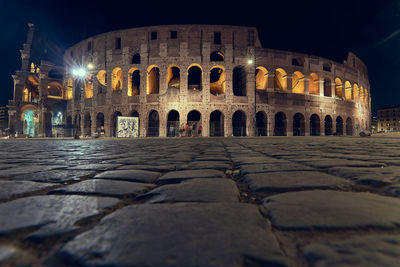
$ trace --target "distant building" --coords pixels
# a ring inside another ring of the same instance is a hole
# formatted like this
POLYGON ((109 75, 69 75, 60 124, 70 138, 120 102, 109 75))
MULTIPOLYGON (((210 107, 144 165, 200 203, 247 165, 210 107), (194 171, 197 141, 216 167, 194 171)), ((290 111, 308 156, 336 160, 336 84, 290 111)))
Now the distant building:
POLYGON ((400 106, 395 106, 397 107, 388 107, 382 108, 377 110, 377 132, 396 132, 400 131, 400 106))
POLYGON ((0 136, 1 136, 3 132, 7 129, 8 129, 8 110, 7 106, 0 106, 0 136))
POLYGON ((378 120, 376 116, 373 116, 371 119, 371 133, 377 133, 377 128, 378 120))

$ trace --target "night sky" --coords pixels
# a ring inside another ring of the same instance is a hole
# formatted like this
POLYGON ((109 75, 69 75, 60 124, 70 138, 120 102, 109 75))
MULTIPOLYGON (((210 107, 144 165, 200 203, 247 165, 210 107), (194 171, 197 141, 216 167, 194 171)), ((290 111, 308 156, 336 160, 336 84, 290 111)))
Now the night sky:
POLYGON ((201 1, 151 1, 116 1, 105 2, 100 0, 94 1, 57 1, 37 0, 23 1, 0 0, 0 31, 1 35, 0 50, 2 60, 0 76, 0 105, 5 105, 12 98, 13 82, 11 76, 20 66, 20 50, 25 41, 29 22, 34 23, 38 29, 62 47, 66 48, 81 40, 93 35, 109 31, 144 26, 174 24, 214 24, 248 26, 258 27, 259 36, 264 47, 306 53, 331 59, 340 62, 346 59, 348 50, 353 52, 367 64, 371 88, 373 113, 380 107, 400 104, 400 0, 360 1, 356 0, 340 1, 264 1, 213 1, 209 2, 201 1))

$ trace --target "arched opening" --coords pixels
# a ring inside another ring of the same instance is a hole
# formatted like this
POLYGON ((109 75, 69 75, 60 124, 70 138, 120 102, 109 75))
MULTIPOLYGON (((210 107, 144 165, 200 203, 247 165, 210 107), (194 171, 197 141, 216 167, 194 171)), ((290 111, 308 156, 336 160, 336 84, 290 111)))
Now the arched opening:
POLYGON ((178 135, 179 131, 179 112, 175 110, 171 110, 168 114, 167 119, 167 137, 175 137, 180 135, 178 135))
POLYGON ((137 69, 133 68, 129 70, 128 75, 128 96, 131 96, 140 95, 140 71, 137 69))
POLYGON ((131 117, 137 117, 138 119, 138 136, 140 136, 140 117, 138 111, 134 110, 133 112, 132 110, 131 117))
POLYGON ((328 97, 332 97, 332 95, 331 80, 329 78, 325 78, 324 81, 324 96, 328 97))
POLYGON ((104 70, 100 70, 97 75, 98 82, 101 84, 99 85, 106 86, 106 71, 104 70))
POLYGON ((188 70, 188 89, 191 90, 202 90, 202 69, 198 66, 196 65, 192 65, 188 70))
POLYGON ((121 91, 122 89, 122 84, 123 80, 122 73, 122 69, 120 68, 114 68, 111 74, 112 90, 115 91, 121 91))
POLYGON ((345 99, 348 100, 352 100, 352 87, 349 81, 346 81, 345 84, 345 99))
POLYGON ((68 137, 72 137, 72 131, 73 127, 72 118, 71 116, 68 116, 66 122, 65 136, 68 137))
POLYGON ((28 135, 26 136, 34 137, 38 135, 39 125, 39 117, 38 110, 29 108, 27 109, 26 109, 22 112, 21 119, 23 123, 23 134, 28 135))
POLYGON ((82 135, 81 126, 81 118, 80 114, 76 114, 74 120, 73 126, 74 132, 73 130, 73 135, 75 138, 80 136, 82 135))
POLYGON ((293 117, 293 136, 304 136, 305 134, 305 117, 300 113, 296 113, 293 117))
POLYGON ((226 75, 225 70, 221 67, 215 67, 211 69, 210 74, 210 93, 214 95, 220 95, 225 93, 225 89, 226 83, 225 84, 226 79, 226 75))
POLYGON ((180 69, 176 66, 170 66, 167 71, 167 86, 170 88, 180 88, 180 69))
POLYGON ((313 73, 311 73, 309 77, 309 94, 315 95, 319 95, 319 78, 317 74, 313 73))
POLYGON ((220 62, 224 61, 224 56, 222 52, 218 51, 215 51, 210 54, 210 62, 220 62))
POLYGON ((359 88, 357 84, 355 83, 353 86, 353 100, 355 101, 359 101, 359 88))
POLYGON ((147 137, 158 137, 159 135, 159 115, 157 111, 156 110, 152 110, 149 114, 148 121, 147 137))
POLYGON ((331 72, 331 64, 329 63, 324 63, 323 66, 323 70, 326 71, 331 72))
POLYGON ((293 73, 292 80, 292 91, 293 93, 304 94, 304 76, 301 72, 297 71, 293 73))
POLYGON ((257 136, 267 136, 267 118, 265 112, 261 111, 260 111, 256 113, 256 122, 257 132, 257 136))
POLYGON ((92 74, 89 74, 87 79, 86 79, 84 83, 85 85, 84 97, 86 98, 86 99, 94 97, 93 96, 93 89, 92 74))
POLYGON ((268 82, 268 72, 266 68, 262 67, 257 67, 255 76, 256 82, 256 89, 261 90, 267 90, 268 82))
POLYGON ((89 112, 86 112, 84 118, 84 136, 89 136, 90 138, 91 134, 91 117, 89 112))
POLYGON ((342 136, 344 132, 343 131, 344 127, 343 129, 343 120, 339 115, 336 119, 336 135, 342 136))
POLYGON ((238 110, 237 111, 233 113, 232 120, 232 128, 233 136, 246 136, 246 116, 243 111, 238 110))
POLYGON ((342 81, 338 78, 336 78, 335 81, 335 96, 339 98, 343 98, 343 86, 342 81))
POLYGON ((141 57, 139 53, 135 54, 132 56, 131 64, 140 64, 141 62, 141 57))
POLYGON ((304 65, 303 61, 299 58, 292 58, 292 66, 304 66, 304 65))
POLYGON ((200 112, 196 110, 193 110, 189 112, 187 116, 187 124, 191 127, 193 132, 192 135, 197 136, 201 136, 202 131, 201 118, 201 114, 200 112))
POLYGON ((112 123, 111 130, 112 137, 117 137, 118 126, 117 122, 118 124, 118 116, 122 116, 122 113, 118 111, 114 112, 111 119, 112 123))
POLYGON ((23 93, 23 99, 21 99, 25 102, 37 102, 39 98, 39 80, 37 76, 28 76, 25 82, 23 93))
POLYGON ((72 99, 73 89, 73 83, 72 78, 70 78, 67 80, 66 89, 66 99, 68 100, 72 99))
POLYGON ((63 86, 58 82, 49 82, 47 86, 47 88, 48 96, 51 97, 62 98, 63 96, 63 86))
POLYGON ((352 136, 353 134, 353 126, 352 121, 350 117, 349 116, 346 120, 346 136, 352 136))
POLYGON ((317 114, 313 114, 310 118, 310 136, 319 136, 320 134, 320 119, 318 115, 317 114))
POLYGON ((96 129, 97 133, 98 133, 102 136, 103 136, 105 132, 104 123, 104 114, 102 113, 98 113, 96 117, 96 129))
POLYGON ((333 134, 333 129, 332 131, 333 124, 332 117, 330 115, 326 115, 324 121, 324 130, 325 136, 328 136, 333 134))
POLYGON ((286 136, 287 134, 287 123, 286 116, 283 112, 279 112, 275 115, 274 132, 274 136, 286 136))
POLYGON ((155 66, 150 66, 147 71, 147 94, 158 94, 159 92, 159 68, 155 66))
POLYGON ((274 86, 275 90, 283 92, 286 92, 287 88, 287 75, 286 71, 280 68, 279 68, 275 70, 274 82, 274 86))
POLYGON ((246 72, 244 68, 240 66, 233 68, 233 71, 233 94, 236 96, 246 96, 246 76, 247 76, 246 72))
POLYGON ((364 103, 364 90, 362 86, 360 88, 360 103, 364 104, 362 103, 364 103))
POLYGON ((224 136, 224 117, 223 113, 218 110, 214 110, 210 115, 210 122, 209 135, 212 136, 224 136))

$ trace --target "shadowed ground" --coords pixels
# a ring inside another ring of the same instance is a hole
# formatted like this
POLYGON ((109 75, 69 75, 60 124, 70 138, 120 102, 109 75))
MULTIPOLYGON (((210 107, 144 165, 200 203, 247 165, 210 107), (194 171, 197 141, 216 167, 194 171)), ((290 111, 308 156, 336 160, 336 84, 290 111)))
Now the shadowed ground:
POLYGON ((350 264, 360 266, 400 266, 400 136, 381 136, 367 138, 345 137, 188 138, 116 140, 0 140, 0 265, 23 265, 70 266, 83 265, 184 266, 332 266, 350 264))

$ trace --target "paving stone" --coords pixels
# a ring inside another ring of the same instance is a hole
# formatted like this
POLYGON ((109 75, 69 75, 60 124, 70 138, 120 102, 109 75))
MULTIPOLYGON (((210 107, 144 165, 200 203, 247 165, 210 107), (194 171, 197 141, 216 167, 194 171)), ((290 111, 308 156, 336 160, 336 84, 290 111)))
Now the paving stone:
POLYGON ((324 242, 310 244, 301 249, 306 257, 313 266, 358 266, 362 267, 367 266, 400 266, 400 235, 378 235, 372 234, 372 235, 353 237, 343 240, 335 240, 324 242))
POLYGON ((98 225, 91 230, 76 237, 62 248, 59 255, 73 264, 83 265, 156 266, 241 266, 247 260, 265 266, 270 265, 279 266, 286 265, 285 259, 273 234, 269 231, 264 218, 260 215, 257 206, 248 204, 208 203, 199 204, 187 203, 179 203, 175 204, 147 204, 127 206, 103 218, 98 225))
POLYGON ((156 183, 177 182, 189 179, 198 178, 220 178, 224 177, 224 172, 218 170, 210 169, 203 169, 199 170, 189 170, 173 171, 169 172, 166 174, 157 179, 156 183))
POLYGON ((389 197, 380 196, 375 194, 332 191, 326 190, 316 190, 310 191, 284 193, 265 198, 263 204, 269 215, 274 226, 280 229, 294 230, 297 229, 352 229, 372 227, 382 229, 392 229, 400 226, 400 199, 389 197))
POLYGON ((233 168, 230 162, 216 161, 215 162, 211 161, 193 161, 187 165, 186 169, 190 169, 194 170, 199 169, 213 169, 225 171, 225 170, 233 168))
POLYGON ((95 179, 91 179, 77 183, 53 190, 49 193, 60 193, 69 194, 73 193, 78 194, 95 194, 113 196, 121 196, 129 194, 137 194, 152 188, 156 185, 151 184, 139 183, 123 181, 111 180, 95 179))
POLYGON ((279 159, 271 157, 267 157, 263 156, 262 157, 258 156, 251 157, 247 156, 244 157, 232 157, 232 161, 236 164, 239 165, 266 164, 285 163, 291 163, 288 161, 283 159, 279 159))
POLYGON ((307 165, 318 168, 327 168, 340 166, 355 167, 380 167, 385 166, 387 165, 382 162, 368 161, 352 160, 340 159, 336 160, 332 159, 326 159, 325 161, 321 160, 315 161, 310 161, 306 163, 307 165))
POLYGON ((144 198, 150 198, 149 203, 187 202, 238 202, 239 198, 239 191, 234 181, 227 179, 221 179, 203 178, 201 179, 193 179, 184 181, 178 184, 164 185, 157 188, 141 196, 144 198))
POLYGON ((28 174, 20 175, 10 178, 10 180, 27 180, 41 182, 55 182, 53 183, 65 182, 71 180, 79 180, 80 178, 90 176, 94 174, 94 172, 92 171, 74 170, 69 170, 64 169, 60 170, 55 170, 45 171, 33 173, 28 174))
POLYGON ((78 165, 70 167, 67 169, 76 170, 91 170, 104 171, 116 168, 122 165, 120 164, 81 164, 83 165, 78 165))
POLYGON ((9 197, 21 194, 24 194, 36 191, 55 186, 54 184, 46 183, 40 183, 28 181, 8 181, 0 180, 0 200, 8 199, 9 197))
POLYGON ((29 228, 40 228, 29 236, 39 238, 46 237, 52 235, 61 235, 76 229, 75 223, 83 219, 99 214, 106 208, 112 207, 119 201, 115 198, 103 197, 102 198, 85 196, 36 196, 18 199, 0 204, 0 235, 5 235, 8 233, 18 231, 29 228))
POLYGON ((380 186, 385 185, 392 183, 400 183, 400 167, 394 166, 387 167, 376 167, 372 168, 366 167, 364 168, 360 167, 354 168, 356 167, 339 167, 331 168, 327 169, 327 172, 344 177, 349 178, 360 184, 376 186, 380 186))
POLYGON ((262 173, 272 172, 291 171, 303 171, 316 170, 312 168, 304 165, 288 162, 284 162, 286 163, 268 163, 262 164, 246 165, 242 165, 240 166, 240 170, 241 174, 262 173))
POLYGON ((0 171, 0 177, 9 177, 18 175, 29 174, 37 172, 45 171, 60 168, 64 168, 68 166, 64 165, 51 165, 49 166, 29 166, 24 167, 20 166, 7 169, 3 170, 0 171))
POLYGON ((137 182, 150 183, 154 182, 157 178, 161 176, 161 173, 157 172, 142 170, 113 170, 111 171, 107 171, 96 175, 94 178, 103 179, 128 180, 127 181, 137 182))
POLYGON ((294 172, 277 172, 263 173, 247 174, 243 177, 243 181, 248 185, 250 190, 255 191, 270 191, 301 190, 314 189, 318 188, 321 189, 329 189, 339 188, 349 183, 346 180, 342 178, 315 171, 298 171, 294 172))
POLYGON ((159 172, 163 172, 172 171, 179 167, 179 166, 172 164, 168 165, 125 165, 117 168, 117 170, 145 170, 159 172))

